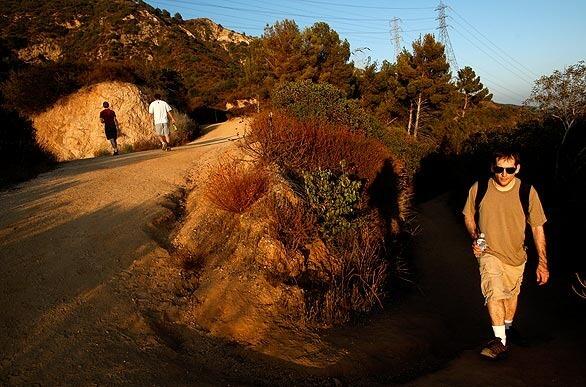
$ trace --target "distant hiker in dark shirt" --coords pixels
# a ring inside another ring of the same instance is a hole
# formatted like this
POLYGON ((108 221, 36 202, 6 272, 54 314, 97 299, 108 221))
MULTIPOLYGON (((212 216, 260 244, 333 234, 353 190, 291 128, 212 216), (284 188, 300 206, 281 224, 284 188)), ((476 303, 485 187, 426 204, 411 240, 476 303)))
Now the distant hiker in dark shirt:
POLYGON ((104 124, 105 134, 106 138, 110 141, 113 151, 113 155, 119 155, 118 149, 117 142, 118 123, 115 112, 109 108, 109 102, 103 102, 104 110, 101 111, 99 116, 100 118, 100 122, 104 124))

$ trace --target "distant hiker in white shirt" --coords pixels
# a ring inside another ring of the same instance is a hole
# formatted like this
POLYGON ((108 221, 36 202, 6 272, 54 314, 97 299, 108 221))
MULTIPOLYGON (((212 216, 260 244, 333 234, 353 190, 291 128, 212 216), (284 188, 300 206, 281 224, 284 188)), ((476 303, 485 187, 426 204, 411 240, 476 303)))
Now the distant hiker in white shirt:
POLYGON ((176 122, 171 112, 172 109, 165 101, 161 100, 161 95, 157 93, 154 95, 155 99, 149 106, 149 113, 153 115, 154 120, 155 130, 161 142, 162 150, 167 151, 171 149, 170 145, 168 118, 169 116, 173 124, 176 122))

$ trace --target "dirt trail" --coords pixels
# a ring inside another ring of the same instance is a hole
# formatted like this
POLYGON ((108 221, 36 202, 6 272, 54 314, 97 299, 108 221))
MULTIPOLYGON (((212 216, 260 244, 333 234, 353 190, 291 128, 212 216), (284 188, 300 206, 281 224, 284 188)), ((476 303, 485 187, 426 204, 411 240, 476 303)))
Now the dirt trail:
POLYGON ((165 280, 179 276, 169 261, 173 258, 153 240, 149 222, 169 212, 175 203, 167 196, 182 186, 191 187, 199 169, 229 148, 236 133, 242 134, 245 122, 237 120, 216 126, 196 143, 165 152, 151 151, 65 163, 59 168, 0 195, 0 385, 28 385, 39 382, 50 385, 240 385, 333 385, 339 381, 353 385, 372 385, 407 382, 415 386, 577 386, 586 385, 582 364, 586 342, 582 332, 586 319, 558 299, 554 286, 539 290, 527 280, 519 310, 518 324, 530 334, 534 345, 528 348, 514 348, 507 362, 487 363, 478 359, 478 346, 491 332, 478 287, 478 274, 460 218, 449 210, 445 196, 420 205, 421 234, 417 235, 414 254, 418 267, 418 280, 423 293, 391 295, 389 307, 363 324, 332 330, 320 339, 347 355, 326 370, 304 367, 264 356, 248 348, 212 337, 204 332, 188 332, 171 323, 176 288, 165 280), (153 305, 169 306, 157 310, 153 305))
MULTIPOLYGON (((0 194, 0 349, 0 384, 24 384, 40 381, 50 384, 122 383, 158 382, 158 367, 165 363, 164 356, 173 359, 177 356, 143 334, 147 329, 145 321, 134 313, 136 299, 127 299, 118 293, 119 285, 132 267, 167 254, 151 238, 145 230, 145 225, 162 211, 160 204, 166 194, 185 184, 196 167, 212 160, 228 146, 245 124, 243 120, 233 120, 214 129, 194 143, 165 152, 158 150, 67 162, 52 171, 0 194)), ((169 365, 166 378, 173 377, 180 383, 186 377, 184 368, 169 365)))
POLYGON ((534 272, 530 262, 526 271, 515 324, 521 331, 528 342, 528 346, 522 347, 512 345, 508 358, 499 362, 489 362, 479 358, 480 345, 492 337, 492 331, 479 289, 479 276, 476 262, 469 250, 470 242, 464 230, 461 217, 449 209, 447 194, 420 205, 419 221, 423 229, 416 239, 415 254, 421 275, 420 279, 425 295, 417 302, 445 324, 446 330, 441 333, 445 340, 445 346, 452 348, 458 355, 441 369, 413 381, 411 386, 586 386, 586 374, 583 369, 586 352, 586 336, 584 332, 586 318, 585 307, 568 295, 555 271, 549 284, 544 287, 537 287, 534 272))

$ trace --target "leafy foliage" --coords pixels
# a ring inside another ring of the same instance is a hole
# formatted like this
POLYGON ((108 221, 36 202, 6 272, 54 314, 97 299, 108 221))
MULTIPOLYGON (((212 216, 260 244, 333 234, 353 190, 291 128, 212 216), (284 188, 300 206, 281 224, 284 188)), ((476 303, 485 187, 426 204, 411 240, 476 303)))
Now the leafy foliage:
POLYGON ((369 133, 374 131, 377 124, 355 101, 349 100, 345 97, 344 93, 333 85, 326 83, 317 84, 309 81, 297 82, 286 83, 276 87, 271 96, 272 103, 275 107, 282 108, 290 114, 303 120, 321 120, 349 127, 353 130, 365 133, 369 133))
POLYGON ((565 68, 563 72, 556 70, 550 75, 544 75, 536 81, 530 97, 525 104, 534 104, 540 109, 560 120, 567 132, 573 126, 577 119, 586 117, 586 63, 580 60, 578 63, 565 68))
POLYGON ((339 175, 335 175, 331 170, 319 170, 312 173, 308 172, 303 172, 304 185, 309 204, 316 213, 320 224, 320 230, 324 237, 329 238, 349 229, 351 225, 351 218, 355 215, 356 205, 359 201, 360 197, 361 182, 351 179, 348 173, 344 172, 339 175))
POLYGON ((458 71, 458 79, 456 85, 458 89, 464 96, 464 103, 462 109, 462 117, 464 117, 467 108, 469 104, 477 105, 479 103, 484 100, 489 100, 493 97, 480 81, 480 77, 478 77, 472 68, 467 66, 458 71))

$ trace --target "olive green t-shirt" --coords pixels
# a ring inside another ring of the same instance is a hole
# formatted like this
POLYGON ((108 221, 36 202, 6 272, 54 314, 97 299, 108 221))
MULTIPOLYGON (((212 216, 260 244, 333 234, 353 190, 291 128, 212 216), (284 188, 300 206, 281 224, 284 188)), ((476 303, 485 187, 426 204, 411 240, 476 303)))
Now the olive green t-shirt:
MULTIPOLYGON (((500 191, 496 188, 494 180, 490 179, 486 193, 479 206, 479 230, 485 234, 488 247, 487 251, 495 256, 508 265, 517 266, 522 264, 527 260, 524 244, 526 222, 533 226, 542 226, 547 220, 537 193, 532 186, 529 197, 529 216, 526 220, 519 196, 519 191, 521 184, 521 180, 515 177, 515 185, 508 191, 500 191)), ((470 188, 467 201, 462 212, 465 216, 474 217, 476 193, 478 188, 478 182, 470 188)))

